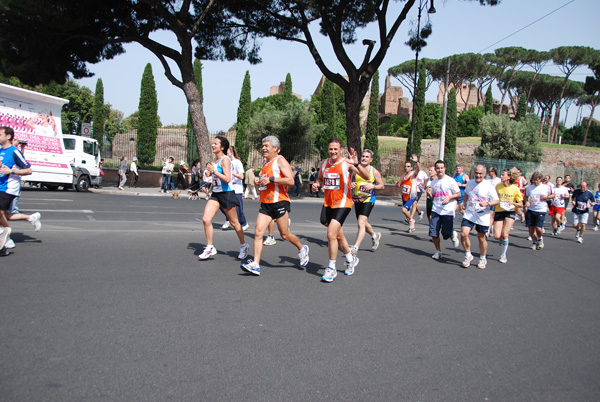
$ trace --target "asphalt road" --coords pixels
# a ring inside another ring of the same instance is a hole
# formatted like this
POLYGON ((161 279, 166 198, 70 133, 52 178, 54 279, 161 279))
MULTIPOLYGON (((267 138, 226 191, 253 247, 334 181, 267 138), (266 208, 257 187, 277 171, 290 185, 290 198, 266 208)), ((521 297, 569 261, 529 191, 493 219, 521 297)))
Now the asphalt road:
MULTIPOLYGON (((430 259, 433 249, 424 222, 418 223, 416 233, 409 234, 398 207, 376 206, 371 221, 383 235, 380 248, 374 253, 367 237, 359 254, 360 263, 353 277, 343 276, 343 256, 338 257, 339 276, 330 284, 319 281, 328 258, 325 230, 319 223, 320 202, 311 198, 292 203, 292 231, 311 247, 310 262, 305 270, 297 267, 296 248, 277 237, 277 245, 264 248, 260 277, 249 276, 239 268, 237 239, 233 230, 221 231, 222 217, 215 219, 215 244, 220 253, 208 261, 197 261, 205 242, 201 219, 204 201, 174 200, 168 197, 147 197, 24 190, 20 203, 23 212, 41 211, 43 228, 39 233, 24 221, 12 224, 16 248, 10 256, 0 258, 0 351, 0 401, 324 401, 600 401, 600 267, 598 263, 600 232, 587 232, 584 244, 576 244, 572 228, 557 238, 546 236, 546 249, 529 251, 524 227, 520 222, 512 232, 507 264, 498 264, 499 245, 491 242, 487 270, 460 267, 464 253, 443 241, 444 256, 440 262, 430 259)), ((253 200, 244 205, 252 229, 259 204, 253 200)), ((346 235, 353 241, 357 229, 353 212, 345 224, 346 235)))

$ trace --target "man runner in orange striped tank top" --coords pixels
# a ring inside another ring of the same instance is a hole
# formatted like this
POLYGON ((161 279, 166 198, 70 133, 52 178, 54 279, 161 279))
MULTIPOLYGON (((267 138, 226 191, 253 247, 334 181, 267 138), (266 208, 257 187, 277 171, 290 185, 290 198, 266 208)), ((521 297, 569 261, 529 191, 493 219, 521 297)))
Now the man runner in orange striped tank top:
POLYGON ((317 181, 313 185, 313 191, 317 191, 322 186, 325 192, 324 203, 321 213, 321 223, 327 228, 329 263, 322 278, 326 282, 332 282, 337 275, 336 260, 338 248, 342 251, 346 259, 346 266, 345 275, 352 275, 359 261, 357 257, 353 256, 343 232, 342 225, 352 208, 351 177, 353 173, 357 174, 367 181, 370 177, 370 172, 359 163, 356 151, 349 149, 347 158, 342 156, 343 148, 342 141, 338 138, 331 138, 328 147, 329 158, 322 162, 317 181))
POLYGON ((274 220, 282 238, 293 244, 298 250, 299 265, 304 268, 309 262, 309 246, 301 244, 297 237, 289 231, 288 215, 290 211, 290 201, 287 191, 288 186, 294 185, 294 178, 291 167, 284 157, 279 155, 280 143, 277 137, 273 136, 263 137, 261 150, 265 161, 259 177, 254 180, 260 192, 260 207, 255 226, 254 251, 254 260, 249 259, 241 264, 242 269, 256 276, 260 276, 260 260, 263 248, 263 236, 270 223, 274 220))

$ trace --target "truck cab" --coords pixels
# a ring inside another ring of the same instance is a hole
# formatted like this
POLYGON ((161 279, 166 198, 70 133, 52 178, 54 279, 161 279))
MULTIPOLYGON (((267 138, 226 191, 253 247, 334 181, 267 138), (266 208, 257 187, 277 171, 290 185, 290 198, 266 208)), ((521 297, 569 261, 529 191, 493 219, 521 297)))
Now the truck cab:
POLYGON ((99 168, 100 158, 100 154, 98 142, 94 139, 80 136, 63 134, 63 141, 65 154, 74 170, 74 187, 79 191, 87 191, 90 185, 97 186, 101 185, 100 166, 99 168))

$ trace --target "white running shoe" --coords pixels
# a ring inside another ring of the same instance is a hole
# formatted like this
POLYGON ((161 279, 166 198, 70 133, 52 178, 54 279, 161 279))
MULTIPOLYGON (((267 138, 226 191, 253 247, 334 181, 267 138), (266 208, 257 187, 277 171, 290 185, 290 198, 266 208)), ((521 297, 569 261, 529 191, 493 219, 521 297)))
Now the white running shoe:
POLYGON ((231 222, 227 221, 221 226, 221 230, 222 229, 224 230, 229 228, 230 227, 230 223, 231 222))
POLYGON ((538 251, 539 249, 543 249, 544 247, 544 243, 543 238, 539 238, 541 239, 538 239, 538 243, 537 247, 538 251))
POLYGON ((244 259, 247 257, 250 246, 246 243, 244 243, 244 244, 240 246, 240 251, 238 257, 238 259, 244 259))
POLYGON ((415 227, 415 220, 413 219, 411 219, 409 223, 409 228, 408 232, 410 233, 414 232, 416 228, 415 227))
POLYGON ((419 221, 423 221, 422 220, 424 216, 424 211, 421 211, 419 214, 419 221))
POLYGON ((453 233, 451 239, 455 248, 458 248, 460 243, 459 238, 457 235, 456 231, 453 231, 453 233))
POLYGON ((353 257, 353 260, 350 262, 346 261, 348 262, 345 263, 346 267, 344 274, 348 276, 352 275, 355 271, 355 269, 359 262, 359 260, 357 257, 353 257))
POLYGON ((11 249, 15 248, 15 244, 13 240, 9 237, 6 241, 6 242, 4 246, 7 249, 11 249))
POLYGON ((595 231, 598 231, 599 230, 598 226, 596 226, 592 229, 595 231))
POLYGON ((537 243, 533 243, 530 247, 531 250, 537 250, 538 246, 537 243))
POLYGON ((12 230, 10 227, 6 227, 4 228, 0 228, 0 249, 2 249, 7 241, 9 237, 12 230))
POLYGON ((502 254, 499 259, 499 262, 504 264, 507 263, 507 259, 506 255, 502 254))
POLYGON ((247 223, 246 225, 242 226, 243 231, 245 231, 249 228, 249 224, 247 223))
POLYGON ((276 240, 273 238, 275 237, 267 236, 268 237, 264 240, 263 245, 267 245, 267 246, 271 245, 275 245, 276 244, 276 240))
POLYGON ((260 276, 260 268, 259 264, 251 259, 248 259, 246 262, 241 264, 241 267, 246 271, 256 276, 260 276))
POLYGON ((309 260, 309 246, 307 245, 303 245, 302 249, 298 252, 298 257, 300 261, 300 267, 304 267, 308 264, 309 260))
POLYGON ((530 236, 528 236, 527 239, 528 241, 532 241, 532 237, 530 236))
POLYGON ((464 259, 462 265, 464 268, 468 268, 470 266, 471 262, 474 258, 472 254, 466 254, 464 259))
POLYGON ((212 256, 217 254, 217 250, 215 249, 213 245, 209 245, 205 246, 203 253, 199 255, 199 259, 202 260, 204 260, 212 256))
POLYGON ((41 215, 39 212, 35 212, 37 213, 32 214, 29 219, 29 223, 33 226, 35 231, 39 231, 41 228, 41 215))
POLYGON ((379 247, 380 240, 382 236, 380 232, 376 232, 375 234, 375 238, 372 238, 372 249, 375 250, 379 247))
POLYGON ((337 276, 337 272, 336 268, 327 267, 322 277, 322 281, 328 282, 332 282, 336 277, 337 276))
POLYGON ((477 266, 478 269, 484 269, 486 268, 487 260, 486 258, 480 258, 479 262, 477 266))
POLYGON ((432 256, 433 259, 438 260, 441 258, 442 253, 440 251, 436 251, 432 256))
POLYGON ((583 238, 581 237, 577 237, 577 240, 575 240, 579 243, 583 243, 583 238))
POLYGON ((358 248, 356 245, 352 245, 350 248, 350 252, 354 258, 355 257, 357 256, 358 248))

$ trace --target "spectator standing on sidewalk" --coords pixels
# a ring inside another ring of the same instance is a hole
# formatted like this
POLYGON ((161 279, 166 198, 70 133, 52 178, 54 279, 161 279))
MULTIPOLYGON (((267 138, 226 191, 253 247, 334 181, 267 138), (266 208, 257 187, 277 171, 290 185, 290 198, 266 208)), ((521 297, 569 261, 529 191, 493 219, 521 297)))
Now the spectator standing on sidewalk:
POLYGON ((252 198, 254 201, 258 197, 256 192, 255 179, 255 171, 254 166, 251 166, 245 173, 244 177, 244 181, 246 185, 244 196, 245 199, 249 199, 250 192, 251 194, 252 192, 252 198))
POLYGON ((128 157, 124 156, 121 159, 120 164, 118 169, 119 179, 119 184, 118 186, 119 190, 124 190, 123 186, 125 185, 127 178, 126 174, 127 170, 127 158, 128 157))
POLYGON ((135 188, 139 177, 137 163, 138 160, 137 157, 133 157, 129 168, 130 172, 130 188, 135 188))
POLYGON ((163 158, 162 165, 162 183, 160 193, 169 192, 171 185, 171 174, 173 171, 174 167, 173 163, 174 159, 172 156, 168 158, 163 158))

